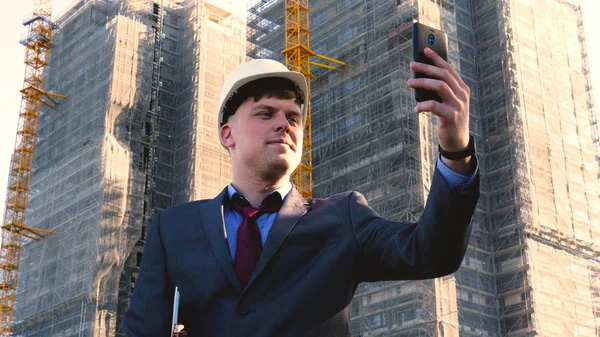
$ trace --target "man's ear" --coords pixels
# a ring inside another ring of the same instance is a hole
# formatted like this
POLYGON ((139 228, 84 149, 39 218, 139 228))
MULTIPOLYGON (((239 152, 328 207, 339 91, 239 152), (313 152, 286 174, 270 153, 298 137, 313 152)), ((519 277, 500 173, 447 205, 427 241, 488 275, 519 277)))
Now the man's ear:
POLYGON ((228 148, 232 147, 235 143, 233 137, 232 130, 231 126, 227 123, 226 122, 219 130, 219 135, 220 141, 222 145, 228 148))

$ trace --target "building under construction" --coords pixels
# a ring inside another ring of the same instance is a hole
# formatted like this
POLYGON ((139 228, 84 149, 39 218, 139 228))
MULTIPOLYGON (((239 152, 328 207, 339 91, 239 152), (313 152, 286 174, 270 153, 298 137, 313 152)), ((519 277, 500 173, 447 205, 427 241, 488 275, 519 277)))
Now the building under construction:
POLYGON ((75 2, 57 18, 50 63, 46 70, 45 87, 51 91, 63 93, 70 97, 52 110, 42 109, 39 122, 27 217, 27 226, 53 230, 54 234, 38 242, 25 240, 23 244, 12 331, 15 336, 107 336, 124 335, 119 326, 135 284, 147 227, 153 213, 169 206, 195 199, 215 196, 231 178, 228 155, 221 147, 215 132, 218 98, 225 75, 246 59, 246 7, 235 6, 235 1, 210 0, 162 1, 136 0, 81 0, 75 2))
MULTIPOLYGON (((416 220, 423 210, 437 154, 434 115, 414 115, 414 96, 405 83, 412 75, 408 67, 412 58, 411 23, 416 20, 448 32, 450 61, 459 71, 471 89, 471 132, 476 138, 481 177, 481 198, 473 220, 471 243, 462 266, 454 275, 436 280, 371 283, 360 284, 351 308, 351 336, 600 336, 600 234, 599 139, 590 86, 581 8, 578 0, 434 0, 314 0, 310 2, 312 51, 346 62, 344 71, 314 69, 317 80, 312 82, 313 195, 320 197, 352 189, 360 190, 381 215, 397 220, 416 220)), ((248 11, 248 57, 281 59, 285 41, 284 0, 262 0, 248 11)))
MULTIPOLYGON (((598 129, 591 94, 579 0, 314 0, 310 2, 313 51, 347 62, 343 71, 315 69, 317 80, 312 82, 313 195, 324 196, 350 189, 360 190, 381 214, 392 219, 415 220, 422 213, 437 155, 434 117, 413 114, 414 98, 405 83, 411 75, 411 23, 415 19, 448 32, 451 61, 472 89, 471 130, 477 139, 482 195, 474 218, 471 244, 461 269, 452 276, 433 280, 361 284, 352 305, 351 334, 357 336, 596 336, 600 334, 600 206, 598 129)), ((230 179, 228 156, 220 146, 214 130, 219 92, 224 76, 247 56, 283 59, 284 33, 284 0, 261 0, 249 10, 247 28, 245 8, 236 0, 78 0, 58 17, 45 88, 69 96, 52 110, 41 109, 26 225, 55 232, 40 242, 24 241, 12 334, 20 336, 121 336, 120 323, 135 283, 149 219, 153 212, 185 201, 215 196, 230 179)))

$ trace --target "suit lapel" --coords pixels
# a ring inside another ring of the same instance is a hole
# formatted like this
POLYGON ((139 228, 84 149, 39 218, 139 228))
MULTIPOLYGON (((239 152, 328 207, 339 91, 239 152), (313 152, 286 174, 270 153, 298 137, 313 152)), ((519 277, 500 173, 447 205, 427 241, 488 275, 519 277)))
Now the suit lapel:
POLYGON ((239 292, 243 291, 242 290, 234 268, 233 262, 227 243, 227 241, 223 224, 223 202, 227 192, 227 188, 225 188, 217 197, 201 205, 202 209, 201 210, 202 219, 206 233, 215 255, 224 272, 239 292))
POLYGON ((266 241, 256 267, 247 285, 246 289, 248 289, 254 281, 263 270, 274 255, 287 236, 299 220, 309 210, 309 204, 294 187, 289 193, 284 202, 277 216, 273 225, 270 230, 266 241))

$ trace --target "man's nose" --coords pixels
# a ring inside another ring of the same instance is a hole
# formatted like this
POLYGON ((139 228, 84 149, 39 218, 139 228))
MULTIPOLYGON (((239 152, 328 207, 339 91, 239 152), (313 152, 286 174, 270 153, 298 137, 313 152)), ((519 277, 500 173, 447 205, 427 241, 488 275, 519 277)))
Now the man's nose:
POLYGON ((275 130, 278 132, 285 131, 285 132, 289 131, 290 127, 290 124, 288 120, 286 115, 283 113, 278 113, 275 119, 275 130))

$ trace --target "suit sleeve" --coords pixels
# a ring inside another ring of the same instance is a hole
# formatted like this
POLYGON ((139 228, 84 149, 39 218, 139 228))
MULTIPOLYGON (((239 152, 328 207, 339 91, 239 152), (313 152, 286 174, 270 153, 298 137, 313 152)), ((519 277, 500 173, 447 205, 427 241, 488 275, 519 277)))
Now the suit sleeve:
POLYGON ((417 222, 397 222, 384 219, 368 206, 366 199, 359 192, 354 192, 350 195, 349 208, 351 221, 359 249, 357 274, 359 281, 407 280, 433 278, 451 274, 459 268, 466 251, 471 230, 470 222, 479 196, 479 177, 477 176, 469 192, 450 188, 440 172, 436 169, 427 202, 423 213, 417 222))
POLYGON ((154 216, 146 238, 139 274, 135 284, 135 289, 130 301, 130 306, 123 320, 123 329, 128 337, 164 337, 170 335, 170 316, 174 291, 167 278, 165 252, 160 233, 160 212, 154 216))

